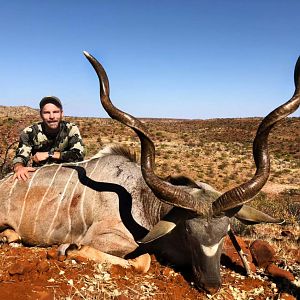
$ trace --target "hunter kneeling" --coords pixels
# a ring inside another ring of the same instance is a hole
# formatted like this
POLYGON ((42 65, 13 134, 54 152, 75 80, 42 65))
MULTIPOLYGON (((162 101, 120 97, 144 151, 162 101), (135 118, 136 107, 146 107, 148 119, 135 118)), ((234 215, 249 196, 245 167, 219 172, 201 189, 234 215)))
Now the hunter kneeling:
POLYGON ((21 133, 18 147, 13 161, 14 169, 14 179, 17 179, 26 181, 29 177, 30 172, 35 172, 35 167, 39 167, 45 164, 54 163, 73 162, 82 161, 84 157, 85 151, 84 145, 78 128, 75 124, 63 120, 63 108, 60 99, 54 96, 46 96, 40 102, 40 114, 42 121, 25 128, 21 133), (32 157, 32 167, 27 166, 30 160, 32 157))

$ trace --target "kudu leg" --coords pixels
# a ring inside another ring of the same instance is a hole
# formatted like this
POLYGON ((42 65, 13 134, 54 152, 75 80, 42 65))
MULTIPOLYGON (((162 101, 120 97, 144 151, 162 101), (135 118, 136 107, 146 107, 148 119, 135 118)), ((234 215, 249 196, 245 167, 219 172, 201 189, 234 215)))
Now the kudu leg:
POLYGON ((241 259, 247 274, 249 277, 252 273, 252 272, 250 268, 249 263, 248 263, 246 254, 244 253, 242 249, 238 243, 236 238, 231 228, 230 228, 228 232, 228 234, 231 240, 233 245, 237 251, 241 259))
POLYGON ((19 242, 21 241, 21 237, 12 229, 7 229, 0 233, 0 242, 5 243, 19 242))
POLYGON ((71 258, 79 256, 101 263, 106 263, 114 265, 118 265, 125 268, 133 267, 133 268, 142 273, 146 273, 150 267, 151 259, 149 254, 144 254, 134 259, 127 260, 119 257, 108 254, 89 246, 84 245, 79 249, 71 250, 67 251, 67 256, 71 258))

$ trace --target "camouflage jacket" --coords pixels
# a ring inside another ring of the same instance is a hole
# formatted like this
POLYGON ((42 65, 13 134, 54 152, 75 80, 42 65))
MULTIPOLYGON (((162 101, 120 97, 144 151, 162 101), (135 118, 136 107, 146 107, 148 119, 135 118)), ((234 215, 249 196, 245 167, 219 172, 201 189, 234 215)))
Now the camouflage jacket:
POLYGON ((20 163, 27 165, 31 156, 38 152, 43 152, 56 151, 61 152, 61 160, 53 160, 50 158, 37 164, 33 162, 33 166, 40 166, 49 163, 74 162, 83 160, 85 152, 84 146, 78 127, 73 123, 62 121, 60 125, 60 130, 56 136, 52 136, 45 133, 43 123, 41 122, 37 123, 25 128, 21 133, 18 147, 16 151, 16 154, 13 160, 13 164, 20 163))

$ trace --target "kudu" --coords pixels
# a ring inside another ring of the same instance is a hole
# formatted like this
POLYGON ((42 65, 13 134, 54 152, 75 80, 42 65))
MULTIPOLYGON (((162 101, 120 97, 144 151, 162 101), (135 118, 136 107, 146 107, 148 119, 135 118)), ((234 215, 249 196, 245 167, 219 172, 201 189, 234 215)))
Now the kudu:
POLYGON ((220 287, 220 258, 223 240, 229 229, 230 219, 234 217, 250 223, 279 221, 246 205, 261 189, 267 181, 270 171, 270 163, 267 140, 270 131, 277 122, 293 112, 298 108, 300 100, 299 82, 300 58, 295 66, 295 92, 292 98, 265 117, 259 126, 253 145, 253 154, 256 166, 256 172, 253 178, 221 195, 211 187, 183 176, 162 179, 155 174, 155 150, 154 145, 143 123, 134 117, 116 108, 111 102, 109 95, 109 84, 107 75, 101 64, 88 53, 83 52, 97 73, 100 83, 100 97, 103 106, 110 116, 134 130, 141 141, 141 166, 122 153, 117 148, 113 148, 107 153, 83 162, 44 166, 36 170, 30 180, 26 182, 12 181, 11 175, 0 181, 1 197, 0 228, 5 236, 8 228, 13 229, 25 244, 43 246, 58 244, 64 249, 71 244, 77 245, 80 249, 68 251, 101 261, 107 261, 125 266, 131 264, 136 265, 144 261, 128 261, 124 259, 143 253, 148 250, 153 251, 179 266, 186 265, 192 268, 193 280, 197 286, 213 292, 220 287))

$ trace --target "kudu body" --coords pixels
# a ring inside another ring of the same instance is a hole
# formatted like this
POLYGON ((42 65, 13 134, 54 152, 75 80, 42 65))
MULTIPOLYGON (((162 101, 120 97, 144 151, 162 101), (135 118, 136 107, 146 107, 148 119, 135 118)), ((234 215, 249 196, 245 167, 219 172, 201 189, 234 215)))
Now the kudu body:
POLYGON ((151 249, 178 265, 188 265, 192 268, 195 284, 213 292, 220 287, 220 258, 223 240, 229 230, 230 218, 234 216, 247 222, 274 222, 278 221, 245 205, 249 201, 259 192, 268 179, 270 169, 267 141, 268 135, 274 124, 296 110, 299 105, 299 73, 300 65, 299 58, 295 68, 295 79, 296 91, 290 100, 273 111, 262 121, 253 144, 253 153, 256 166, 256 174, 249 181, 227 192, 222 195, 206 184, 198 184, 187 177, 170 177, 164 180, 155 175, 155 148, 144 125, 137 119, 113 106, 110 100, 108 78, 103 68, 97 60, 85 52, 86 56, 95 69, 100 81, 100 97, 103 106, 110 116, 133 129, 141 140, 141 166, 129 159, 127 154, 113 153, 79 163, 45 166, 37 170, 28 182, 13 182, 10 175, 0 182, 1 200, 0 226, 2 230, 11 228, 15 230, 24 243, 43 246, 58 244, 74 244, 89 247, 86 256, 99 259, 102 253, 110 254, 104 259, 124 265, 124 260, 120 259, 134 253, 142 253, 147 249, 151 249))
POLYGON ((0 230, 12 228, 17 232, 24 242, 31 245, 48 246, 55 244, 69 244, 88 245, 109 253, 122 257, 132 251, 138 246, 135 240, 143 237, 160 219, 171 207, 163 203, 156 198, 142 179, 139 165, 131 160, 128 156, 120 154, 112 148, 111 152, 100 157, 78 163, 71 164, 49 165, 37 169, 29 180, 25 182, 17 180, 13 181, 11 176, 7 177, 0 182, 1 195, 0 230))

